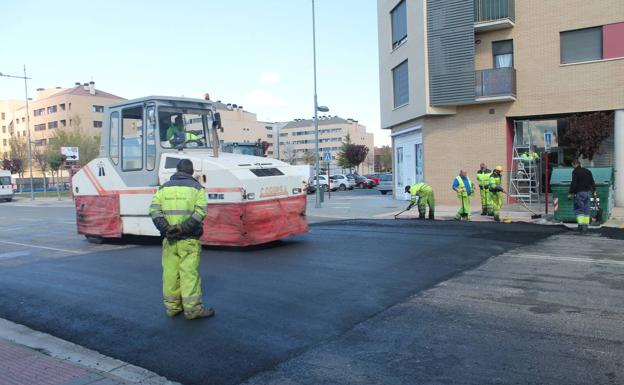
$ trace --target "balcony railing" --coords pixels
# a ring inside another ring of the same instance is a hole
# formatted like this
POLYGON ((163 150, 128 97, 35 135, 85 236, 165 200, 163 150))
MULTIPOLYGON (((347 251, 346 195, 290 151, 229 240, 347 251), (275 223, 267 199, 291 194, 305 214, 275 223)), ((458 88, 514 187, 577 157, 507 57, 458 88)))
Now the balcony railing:
POLYGON ((502 98, 505 100, 515 100, 516 90, 516 72, 514 68, 500 68, 498 69, 488 69, 475 71, 476 83, 476 96, 477 100, 481 98, 502 98))
POLYGON ((481 23, 495 21, 503 19, 508 19, 514 22, 515 20, 515 0, 474 0, 474 19, 475 23, 481 23))

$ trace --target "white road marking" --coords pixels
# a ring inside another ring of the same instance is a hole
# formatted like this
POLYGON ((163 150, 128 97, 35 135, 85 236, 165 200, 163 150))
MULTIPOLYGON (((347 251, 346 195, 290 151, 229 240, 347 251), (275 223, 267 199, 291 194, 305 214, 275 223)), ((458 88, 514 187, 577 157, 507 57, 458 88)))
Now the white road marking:
POLYGON ((35 248, 50 250, 75 254, 80 254, 84 253, 83 251, 79 251, 62 249, 43 246, 39 246, 30 244, 25 244, 21 243, 4 241, 0 241, 0 243, 2 243, 12 245, 28 247, 35 248))

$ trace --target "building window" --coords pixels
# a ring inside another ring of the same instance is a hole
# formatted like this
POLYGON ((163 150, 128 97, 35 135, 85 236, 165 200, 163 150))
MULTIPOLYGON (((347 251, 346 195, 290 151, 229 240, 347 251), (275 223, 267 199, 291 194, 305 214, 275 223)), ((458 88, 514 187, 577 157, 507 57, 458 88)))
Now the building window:
POLYGON ((45 114, 45 108, 40 108, 42 109, 37 109, 33 111, 33 115, 36 116, 41 116, 45 114))
POLYGON ((25 121, 25 117, 22 117, 22 120, 21 120, 23 124, 25 121))
POLYGON ((603 56, 603 46, 602 41, 603 35, 603 31, 602 27, 596 27, 564 32, 560 32, 560 44, 561 64, 589 61, 602 60, 603 56))
POLYGON ((513 40, 507 40, 503 41, 497 41, 492 43, 492 48, 494 63, 494 68, 513 68, 513 40))
POLYGON ((4 124, 2 127, 2 133, 6 133, 6 127, 4 124))
POLYGON ((34 145, 37 146, 42 146, 46 145, 47 141, 46 139, 41 139, 33 141, 34 145))
POLYGON ((408 67, 408 62, 407 60, 400 64, 392 70, 393 76, 394 109, 409 103, 409 90, 408 67))
POLYGON ((66 120, 60 120, 61 126, 62 127, 66 127, 66 120))
POLYGON ((402 0, 390 13, 391 14, 392 34, 392 48, 394 49, 404 43, 407 39, 407 32, 406 9, 406 1, 402 0))
POLYGON ((59 104, 59 106, 61 110, 61 111, 65 111, 66 107, 67 106, 63 103, 61 104, 59 104))
POLYGON ((15 120, 15 123, 16 125, 19 124, 19 118, 15 120))
POLYGON ((48 129, 54 129, 58 128, 58 122, 56 121, 52 121, 54 122, 49 122, 48 125, 48 129))
POLYGON ((103 125, 102 121, 93 121, 93 127, 96 128, 101 128, 103 125))
POLYGON ((7 140, 5 139, 3 139, 3 145, 6 146, 7 146, 7 140))
POLYGON ((5 114, 3 111, 1 114, 1 119, 4 120, 5 120, 5 114))
POLYGON ((267 134, 267 138, 273 138, 273 135, 271 134, 267 134))
POLYGON ((98 105, 94 105, 92 106, 92 110, 93 112, 97 112, 101 113, 104 112, 104 106, 98 105))
POLYGON ((47 107, 47 114, 49 114, 56 113, 57 111, 57 106, 55 105, 53 106, 51 106, 47 107))
POLYGON ((36 124, 38 125, 34 125, 34 130, 37 131, 42 131, 46 129, 46 124, 36 124))

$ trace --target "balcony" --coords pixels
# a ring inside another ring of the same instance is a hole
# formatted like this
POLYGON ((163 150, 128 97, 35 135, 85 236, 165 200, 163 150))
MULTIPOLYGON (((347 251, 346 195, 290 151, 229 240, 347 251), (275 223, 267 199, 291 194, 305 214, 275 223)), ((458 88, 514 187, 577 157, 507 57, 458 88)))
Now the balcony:
POLYGON ((480 32, 511 28, 515 25, 515 0, 474 0, 474 14, 475 32, 480 32))
POLYGON ((476 90, 476 102, 480 103, 516 101, 516 72, 514 68, 500 68, 498 69, 488 69, 475 71, 476 90))

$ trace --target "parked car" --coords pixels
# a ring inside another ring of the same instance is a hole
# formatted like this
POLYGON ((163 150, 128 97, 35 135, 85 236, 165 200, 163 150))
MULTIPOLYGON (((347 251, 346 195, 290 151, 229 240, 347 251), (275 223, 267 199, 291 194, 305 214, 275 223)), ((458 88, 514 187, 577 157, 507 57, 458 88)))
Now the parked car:
POLYGON ((382 195, 386 195, 388 192, 392 192, 393 190, 393 181, 392 174, 381 174, 380 177, 380 184, 375 187, 382 195))
POLYGON ((338 182, 339 184, 339 190, 343 191, 347 189, 352 190, 356 185, 355 180, 353 179, 349 179, 346 175, 342 174, 334 174, 336 175, 331 175, 330 178, 338 182))
POLYGON ((11 174, 9 171, 1 170, 0 173, 0 199, 3 199, 7 201, 12 201, 14 194, 14 187, 11 181, 11 174))
MULTIPOLYGON (((324 191, 329 191, 330 189, 333 191, 337 190, 339 187, 339 183, 336 181, 330 178, 329 181, 326 175, 320 175, 322 176, 318 176, 319 183, 321 187, 324 191)), ((316 177, 314 177, 310 179, 310 184, 316 186, 316 177)))
POLYGON ((375 184, 375 186, 379 185, 380 181, 380 178, 381 174, 367 174, 369 175, 365 175, 365 177, 372 180, 375 184))
POLYGON ((358 175, 354 175, 355 177, 356 187, 363 188, 370 188, 374 187, 375 184, 372 180, 362 176, 358 175))

